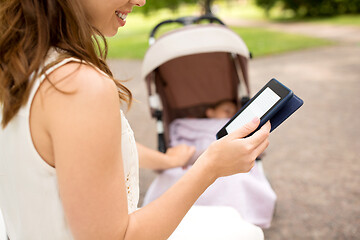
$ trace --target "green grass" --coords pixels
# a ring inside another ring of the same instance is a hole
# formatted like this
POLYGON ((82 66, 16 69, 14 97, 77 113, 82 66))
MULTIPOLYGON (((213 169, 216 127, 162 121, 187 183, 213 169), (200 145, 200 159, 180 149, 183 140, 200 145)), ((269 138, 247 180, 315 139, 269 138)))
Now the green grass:
POLYGON ((283 32, 272 31, 260 28, 246 28, 232 27, 232 29, 242 37, 249 49, 252 53, 254 57, 276 54, 303 49, 314 47, 326 46, 332 44, 331 41, 294 34, 283 33, 283 32))
MULTIPOLYGON (((233 30, 240 35, 247 45, 249 49, 255 57, 273 54, 275 54, 312 47, 322 46, 331 44, 330 41, 293 34, 290 34, 276 31, 272 31, 261 28, 248 28, 232 27, 233 30)), ((134 26, 128 26, 125 28, 121 29, 115 37, 108 39, 109 45, 109 58, 138 59, 142 59, 148 47, 148 39, 150 30, 155 24, 144 21, 143 24, 134 24, 134 26)), ((169 30, 176 26, 171 26, 165 30, 169 30)), ((140 19, 136 19, 135 23, 140 19)))
MULTIPOLYGON (((149 16, 145 16, 138 12, 134 12, 128 16, 126 26, 120 29, 118 34, 114 37, 108 39, 109 45, 109 58, 142 59, 148 47, 148 40, 151 29, 158 23, 166 19, 174 19, 181 16, 199 15, 198 8, 195 4, 191 6, 182 6, 176 13, 169 10, 161 10, 154 13, 150 13, 149 16)), ((248 47, 255 57, 281 53, 313 47, 317 47, 332 44, 332 42, 326 40, 299 35, 267 30, 263 28, 245 28, 233 27, 232 29, 240 35, 244 40, 248 47)), ((233 18, 247 19, 259 21, 284 21, 289 22, 289 21, 332 24, 355 25, 360 26, 360 15, 353 15, 339 16, 330 18, 312 19, 296 19, 292 17, 291 13, 281 11, 275 8, 271 13, 272 18, 267 20, 262 9, 258 7, 250 0, 245 3, 239 3, 232 1, 215 3, 217 6, 217 13, 220 19, 233 18)), ((158 35, 177 27, 176 24, 171 26, 162 28, 158 35)))

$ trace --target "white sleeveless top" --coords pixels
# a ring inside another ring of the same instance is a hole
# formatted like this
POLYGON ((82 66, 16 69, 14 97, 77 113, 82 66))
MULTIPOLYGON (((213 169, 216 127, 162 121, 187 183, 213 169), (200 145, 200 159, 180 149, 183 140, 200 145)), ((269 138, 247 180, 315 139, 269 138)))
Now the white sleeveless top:
MULTIPOLYGON (((32 141, 29 124, 29 120, 30 108, 35 94, 44 78, 44 74, 36 80, 27 103, 10 122, 5 129, 0 128, 0 209, 2 210, 6 226, 7 234, 11 240, 64 240, 73 239, 72 235, 66 221, 58 189, 56 170, 45 162, 40 156, 36 150, 32 141)), ((128 209, 129 213, 135 211, 137 207, 139 196, 139 172, 138 155, 133 132, 121 109, 122 138, 121 145, 125 176, 126 188, 128 192, 128 209)), ((47 71, 48 75, 57 68, 71 61, 79 61, 78 59, 68 58, 59 63, 47 71)), ((53 51, 46 62, 49 62, 57 57, 57 53, 53 51)), ((0 122, 2 118, 2 106, 0 106, 0 122)))

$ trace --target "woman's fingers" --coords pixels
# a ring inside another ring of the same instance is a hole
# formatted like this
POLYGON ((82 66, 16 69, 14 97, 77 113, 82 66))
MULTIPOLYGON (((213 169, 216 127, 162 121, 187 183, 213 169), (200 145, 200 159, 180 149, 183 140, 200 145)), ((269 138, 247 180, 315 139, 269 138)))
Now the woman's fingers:
POLYGON ((251 133, 256 130, 260 123, 260 119, 257 117, 256 116, 253 120, 236 130, 228 135, 229 138, 236 139, 243 138, 247 136, 251 133))
POLYGON ((248 140, 255 148, 258 146, 265 140, 269 137, 269 135, 271 127, 270 121, 269 121, 265 124, 257 131, 251 136, 248 139, 248 140))
POLYGON ((203 155, 205 157, 198 159, 206 159, 209 161, 209 165, 214 171, 217 177, 230 175, 242 172, 248 172, 252 167, 257 156, 261 154, 266 149, 269 144, 268 138, 271 126, 269 121, 257 131, 255 132, 259 125, 260 121, 259 117, 255 119, 218 141, 213 142, 203 155), (252 136, 246 137, 253 132, 252 136))
POLYGON ((253 152, 254 154, 254 158, 257 158, 260 154, 264 152, 267 147, 269 146, 269 142, 268 139, 266 139, 262 142, 261 142, 259 146, 257 146, 253 152))

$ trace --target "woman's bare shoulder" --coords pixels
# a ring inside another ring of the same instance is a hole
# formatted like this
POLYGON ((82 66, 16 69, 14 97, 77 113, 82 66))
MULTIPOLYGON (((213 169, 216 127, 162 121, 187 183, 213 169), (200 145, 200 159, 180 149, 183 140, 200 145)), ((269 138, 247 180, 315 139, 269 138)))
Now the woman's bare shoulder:
POLYGON ((53 71, 48 77, 48 81, 43 82, 42 90, 43 106, 44 113, 56 122, 63 115, 74 115, 77 113, 84 115, 96 112, 107 114, 119 112, 120 104, 117 87, 112 79, 94 67, 86 64, 71 62, 53 71))
POLYGON ((57 87, 52 90, 60 90, 66 92, 74 92, 75 94, 80 91, 80 93, 85 92, 88 94, 108 94, 116 90, 116 86, 112 79, 104 73, 98 69, 88 64, 76 62, 71 62, 54 70, 48 77, 51 87, 57 87))

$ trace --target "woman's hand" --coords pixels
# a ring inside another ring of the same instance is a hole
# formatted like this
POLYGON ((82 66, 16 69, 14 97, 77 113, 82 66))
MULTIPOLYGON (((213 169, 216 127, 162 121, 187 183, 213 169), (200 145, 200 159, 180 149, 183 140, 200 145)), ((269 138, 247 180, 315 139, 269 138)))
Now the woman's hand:
POLYGON ((174 147, 168 148, 165 154, 166 156, 166 160, 169 165, 169 168, 180 167, 182 167, 186 165, 194 154, 196 150, 195 147, 182 144, 174 147))
POLYGON ((269 144, 268 139, 271 127, 269 121, 250 137, 246 137, 257 128, 260 122, 259 118, 256 118, 244 126, 219 140, 212 143, 206 151, 200 157, 197 161, 199 164, 203 164, 214 174, 213 176, 215 179, 219 177, 231 175, 239 173, 249 172, 254 165, 256 158, 266 149, 269 144))

